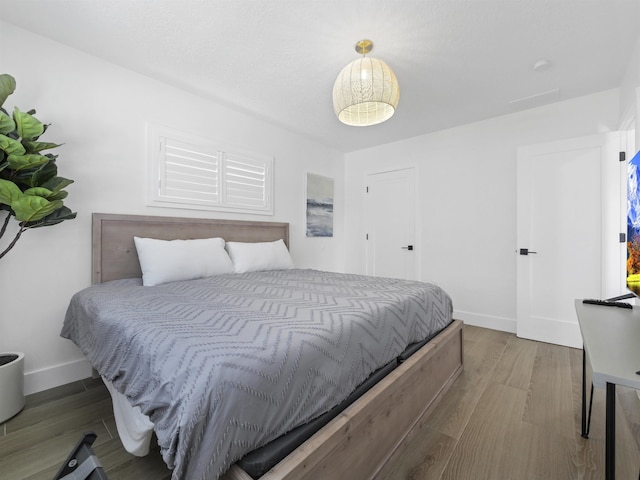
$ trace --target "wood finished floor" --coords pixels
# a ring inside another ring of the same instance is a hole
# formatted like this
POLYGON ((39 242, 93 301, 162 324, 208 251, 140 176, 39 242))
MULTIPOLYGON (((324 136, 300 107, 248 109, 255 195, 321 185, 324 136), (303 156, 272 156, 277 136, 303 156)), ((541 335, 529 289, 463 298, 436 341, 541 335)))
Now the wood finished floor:
MULTIPOLYGON (((512 334, 465 325, 465 370, 407 447, 378 477, 385 480, 574 480, 604 479, 604 392, 596 389, 590 439, 586 440, 580 437, 581 351, 517 338, 512 334)), ((143 458, 133 457, 124 451, 117 436, 108 393, 99 380, 86 380, 29 396, 24 411, 0 426, 0 480, 52 480, 62 462, 85 431, 92 430, 99 436, 93 446, 110 480, 170 480, 170 475, 157 450, 143 458)), ((618 480, 637 479, 640 466, 640 401, 635 391, 618 387, 617 404, 617 450, 616 469, 618 480)))

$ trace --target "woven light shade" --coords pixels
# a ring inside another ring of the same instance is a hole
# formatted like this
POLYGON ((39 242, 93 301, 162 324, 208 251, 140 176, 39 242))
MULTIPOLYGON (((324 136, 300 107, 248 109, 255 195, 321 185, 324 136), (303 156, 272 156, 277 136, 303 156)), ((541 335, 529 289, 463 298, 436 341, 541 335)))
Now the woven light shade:
MULTIPOLYGON (((394 113, 399 101, 399 87, 396 76, 385 62, 371 57, 363 57, 348 64, 339 74, 334 84, 333 91, 333 98, 334 110, 340 121, 348 125, 357 126, 368 126, 377 124, 388 120, 394 113)), ((356 50, 361 53, 366 53, 371 50, 371 41, 363 41, 356 46, 356 50), (360 51, 357 46, 362 46, 363 42, 367 42, 368 50, 360 51)))

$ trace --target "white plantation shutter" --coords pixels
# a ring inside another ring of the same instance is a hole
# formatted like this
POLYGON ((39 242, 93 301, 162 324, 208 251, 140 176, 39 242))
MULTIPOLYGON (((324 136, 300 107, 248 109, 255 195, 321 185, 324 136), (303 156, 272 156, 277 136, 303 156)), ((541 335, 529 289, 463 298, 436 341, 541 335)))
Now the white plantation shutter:
POLYGON ((167 199, 171 199, 180 203, 192 203, 205 205, 220 202, 220 152, 214 151, 207 152, 201 151, 191 145, 164 137, 160 137, 161 162, 159 187, 161 196, 167 199))
POLYGON ((273 215, 272 191, 273 167, 273 159, 267 156, 244 152, 239 149, 221 147, 207 140, 156 127, 150 127, 149 133, 150 157, 148 203, 155 206, 216 210, 273 215))
POLYGON ((268 167, 264 161, 258 160, 244 156, 229 153, 225 153, 224 158, 224 172, 223 177, 225 197, 225 203, 242 207, 263 208, 268 202, 267 184, 270 174, 268 167))

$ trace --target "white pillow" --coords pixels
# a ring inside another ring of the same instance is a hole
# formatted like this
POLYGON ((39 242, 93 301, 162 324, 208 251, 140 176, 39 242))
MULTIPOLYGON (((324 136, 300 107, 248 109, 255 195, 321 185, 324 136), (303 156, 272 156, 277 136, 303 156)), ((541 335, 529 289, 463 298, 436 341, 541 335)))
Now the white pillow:
POLYGON ((234 266, 224 248, 226 242, 221 238, 196 239, 188 240, 163 240, 148 238, 134 237, 135 244, 143 277, 143 286, 151 286, 173 281, 186 280, 207 277, 234 272, 234 266))
POLYGON ((258 242, 254 243, 234 242, 226 242, 226 248, 235 268, 236 273, 250 272, 255 271, 278 270, 290 269, 295 266, 289 252, 283 240, 278 240, 273 242, 258 242))

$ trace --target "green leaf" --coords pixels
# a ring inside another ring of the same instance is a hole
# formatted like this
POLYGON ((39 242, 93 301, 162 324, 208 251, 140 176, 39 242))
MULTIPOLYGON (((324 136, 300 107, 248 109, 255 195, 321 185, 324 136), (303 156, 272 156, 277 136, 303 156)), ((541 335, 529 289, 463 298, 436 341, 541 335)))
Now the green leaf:
POLYGON ((59 147, 61 144, 57 144, 48 142, 24 141, 23 140, 22 144, 25 148, 27 153, 37 153, 41 151, 53 148, 59 147))
POLYGON ((42 123, 28 112, 22 112, 16 107, 13 113, 13 118, 16 124, 16 128, 19 135, 23 140, 31 141, 37 138, 44 133, 45 128, 42 123))
POLYGON ((35 171, 30 174, 30 178, 27 179, 26 182, 30 187, 40 186, 44 186, 50 190, 54 191, 54 189, 49 187, 46 183, 57 175, 57 166, 55 162, 55 158, 53 159, 48 155, 50 161, 48 163, 44 164, 35 171))
POLYGON ((47 199, 51 201, 56 200, 61 200, 65 199, 68 195, 67 191, 62 190, 51 194, 47 199))
POLYGON ((16 87, 16 83, 14 78, 10 75, 6 74, 2 74, 0 77, 0 107, 3 105, 8 96, 14 92, 16 87))
POLYGON ((16 171, 35 168, 45 164, 51 160, 47 157, 42 155, 34 154, 27 154, 25 155, 9 155, 8 159, 9 167, 10 168, 16 171))
POLYGON ((11 206, 15 213, 16 219, 22 222, 34 222, 43 218, 52 213, 63 206, 63 202, 59 200, 51 202, 39 196, 25 195, 11 203, 11 206))
POLYGON ((19 187, 13 182, 5 179, 0 179, 0 203, 8 205, 11 205, 21 197, 23 196, 23 194, 19 187))
POLYGON ((53 225, 60 223, 65 220, 68 220, 76 218, 76 213, 71 211, 68 207, 64 206, 55 211, 49 215, 40 220, 34 222, 30 222, 24 225, 31 228, 35 228, 53 225))
POLYGON ((15 123, 11 117, 3 111, 0 111, 0 134, 6 134, 15 130, 16 128, 15 123))
POLYGON ((34 187, 28 189, 23 192, 23 194, 28 195, 30 195, 39 196, 50 200, 51 195, 52 196, 53 192, 50 190, 46 188, 42 187, 34 187))
POLYGON ((75 181, 61 177, 55 176, 42 184, 41 186, 49 189, 53 192, 57 192, 65 188, 71 184, 75 181))
POLYGON ((0 133, 0 148, 9 155, 25 155, 26 151, 22 144, 18 141, 8 137, 0 133))

